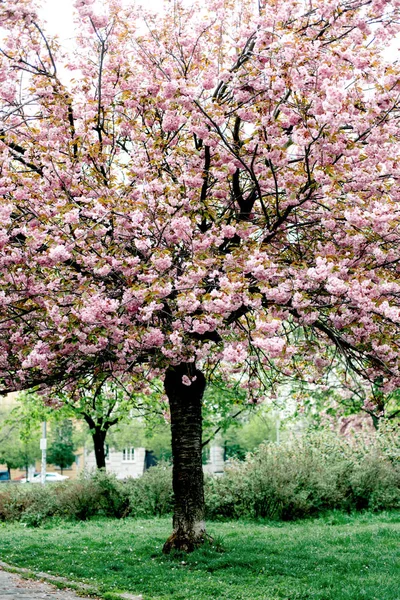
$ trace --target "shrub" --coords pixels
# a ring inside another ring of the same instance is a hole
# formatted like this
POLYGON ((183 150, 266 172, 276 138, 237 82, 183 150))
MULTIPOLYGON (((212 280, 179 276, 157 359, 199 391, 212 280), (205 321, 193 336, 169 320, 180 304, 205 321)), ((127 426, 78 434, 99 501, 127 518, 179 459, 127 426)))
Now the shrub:
MULTIPOLYGON (((326 431, 305 435, 282 444, 266 443, 242 462, 233 460, 223 476, 205 478, 206 509, 208 518, 262 518, 287 520, 319 514, 334 509, 351 511, 360 509, 383 510, 400 508, 400 439, 396 430, 384 429, 370 438, 356 437, 348 439, 326 431)), ((20 520, 31 526, 37 526, 53 515, 82 520, 98 515, 121 518, 128 516, 161 516, 171 513, 173 506, 172 479, 171 465, 163 463, 149 469, 141 478, 120 482, 112 475, 101 472, 83 476, 78 480, 44 486, 32 485, 23 486, 5 485, 0 488, 0 521, 20 520)))
POLYGON ((26 494, 18 493, 21 491, 16 489, 16 486, 8 485, 3 485, 0 491, 0 521, 11 521, 19 519, 21 514, 27 509, 30 503, 30 498, 26 494))
POLYGON ((58 487, 58 514, 62 516, 73 518, 80 520, 86 520, 95 515, 102 515, 110 517, 121 518, 127 516, 129 512, 129 498, 124 488, 124 484, 118 481, 113 474, 109 474, 103 471, 97 471, 91 474, 85 474, 77 480, 64 483, 58 487))
POLYGON ((47 518, 57 513, 57 502, 54 494, 54 490, 45 489, 41 486, 28 486, 21 488, 15 485, 10 485, 4 490, 2 489, 0 495, 0 519, 4 521, 10 521, 22 519, 26 521, 29 520, 29 514, 32 518, 32 521, 41 522, 47 518))
POLYGON ((270 443, 260 446, 256 452, 248 455, 244 463, 232 462, 223 477, 206 479, 206 503, 208 516, 212 518, 221 517, 235 518, 240 517, 280 519, 288 520, 317 514, 331 509, 354 510, 367 508, 374 510, 400 508, 400 469, 395 442, 384 432, 367 440, 356 438, 350 440, 339 438, 330 432, 319 432, 292 439, 281 445, 270 443))
POLYGON ((172 480, 172 469, 168 462, 163 462, 158 465, 150 468, 143 476, 137 479, 131 479, 125 484, 129 495, 130 513, 133 516, 162 516, 168 514, 172 511, 173 503, 172 480))
POLYGON ((124 483, 118 481, 114 475, 101 471, 96 471, 89 481, 95 486, 98 500, 98 512, 106 516, 118 518, 125 518, 129 513, 129 495, 124 483))
POLYGON ((99 490, 92 480, 82 478, 76 481, 63 483, 59 490, 58 497, 58 514, 65 517, 84 521, 99 513, 100 509, 100 503, 99 490))
POLYGON ((97 514, 119 518, 127 516, 129 510, 129 498, 123 484, 117 481, 114 476, 101 472, 97 472, 89 476, 84 476, 74 481, 48 485, 44 487, 40 485, 8 486, 0 490, 0 520, 6 521, 20 520, 28 525, 37 526, 49 517, 55 515, 80 520, 86 520, 97 514))

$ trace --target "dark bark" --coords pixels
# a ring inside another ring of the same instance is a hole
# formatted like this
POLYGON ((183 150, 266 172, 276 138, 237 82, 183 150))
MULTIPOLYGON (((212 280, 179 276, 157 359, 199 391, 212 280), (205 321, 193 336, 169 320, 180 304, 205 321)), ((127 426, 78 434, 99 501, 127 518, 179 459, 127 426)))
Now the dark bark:
POLYGON ((202 544, 206 537, 204 517, 204 486, 202 462, 202 399, 205 387, 205 379, 203 374, 197 369, 193 363, 184 363, 167 370, 164 384, 170 407, 173 463, 173 480, 174 502, 173 532, 164 545, 163 552, 168 553, 173 549, 189 552, 202 544), (192 381, 191 385, 185 385, 182 381, 183 376, 189 377, 192 381))
POLYGON ((97 426, 91 430, 94 446, 95 457, 96 461, 96 465, 98 469, 105 469, 106 467, 105 441, 107 431, 97 426))

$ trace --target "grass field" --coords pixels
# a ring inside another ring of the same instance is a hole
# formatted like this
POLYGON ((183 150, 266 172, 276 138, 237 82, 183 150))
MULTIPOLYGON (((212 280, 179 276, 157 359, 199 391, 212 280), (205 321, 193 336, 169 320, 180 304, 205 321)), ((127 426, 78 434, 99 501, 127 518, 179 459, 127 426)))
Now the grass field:
POLYGON ((188 556, 178 555, 166 557, 161 554, 161 547, 170 530, 170 519, 135 520, 129 519, 121 521, 106 519, 75 523, 59 521, 37 529, 27 528, 20 524, 0 524, 0 558, 8 563, 67 577, 72 580, 95 584, 103 592, 129 591, 142 594, 145 600, 400 600, 400 513, 348 516, 335 514, 317 520, 289 523, 222 522, 209 524, 209 531, 215 538, 215 547, 207 546, 188 556))

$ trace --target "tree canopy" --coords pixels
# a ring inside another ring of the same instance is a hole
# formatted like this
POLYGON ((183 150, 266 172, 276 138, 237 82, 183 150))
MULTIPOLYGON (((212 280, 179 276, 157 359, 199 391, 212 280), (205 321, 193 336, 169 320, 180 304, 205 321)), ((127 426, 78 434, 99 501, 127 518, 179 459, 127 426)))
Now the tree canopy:
MULTIPOLYGON (((374 386, 379 378, 383 393, 399 387, 399 217, 399 65, 383 55, 399 31, 399 0, 260 1, 212 0, 168 3, 157 14, 113 0, 100 6, 93 0, 76 1, 76 49, 66 52, 56 39, 47 36, 33 0, 0 2, 0 160, 0 245, 0 380, 3 393, 20 388, 62 386, 69 392, 84 375, 126 379, 131 389, 146 391, 150 379, 165 375, 175 442, 202 430, 200 404, 207 378, 216 372, 246 388, 250 402, 258 402, 270 388, 288 377, 324 382, 332 364, 340 362, 358 375, 374 386)), ((194 452, 201 450, 198 433, 194 452)), ((190 483, 193 463, 186 474, 190 483)))
POLYGON ((2 378, 4 390, 74 379, 83 372, 99 369, 138 374, 143 386, 146 373, 183 361, 206 361, 247 372, 246 383, 254 390, 256 369, 279 365, 284 373, 302 368, 327 370, 326 347, 334 347, 371 379, 378 368, 398 378, 398 341, 392 333, 399 320, 397 271, 398 215, 398 65, 383 59, 382 52, 397 32, 397 3, 379 0, 312 3, 267 1, 255 12, 254 2, 212 1, 183 5, 154 14, 110 1, 104 14, 89 0, 77 2, 77 50, 68 57, 55 39, 48 39, 31 0, 1 3, 1 112, 0 116, 2 253, 2 378))

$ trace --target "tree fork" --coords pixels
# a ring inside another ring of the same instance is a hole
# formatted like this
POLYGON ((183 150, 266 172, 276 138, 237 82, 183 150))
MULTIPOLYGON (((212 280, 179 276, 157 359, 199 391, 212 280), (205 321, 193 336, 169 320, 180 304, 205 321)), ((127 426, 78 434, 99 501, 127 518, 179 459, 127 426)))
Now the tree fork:
POLYGON ((204 483, 202 463, 202 399, 206 384, 204 374, 197 369, 193 363, 183 363, 167 370, 164 385, 169 400, 171 419, 173 470, 174 511, 173 522, 173 533, 164 544, 163 552, 168 553, 173 549, 189 552, 204 543, 206 537, 204 515, 204 483), (182 380, 186 377, 191 381, 191 385, 185 385, 182 380))

